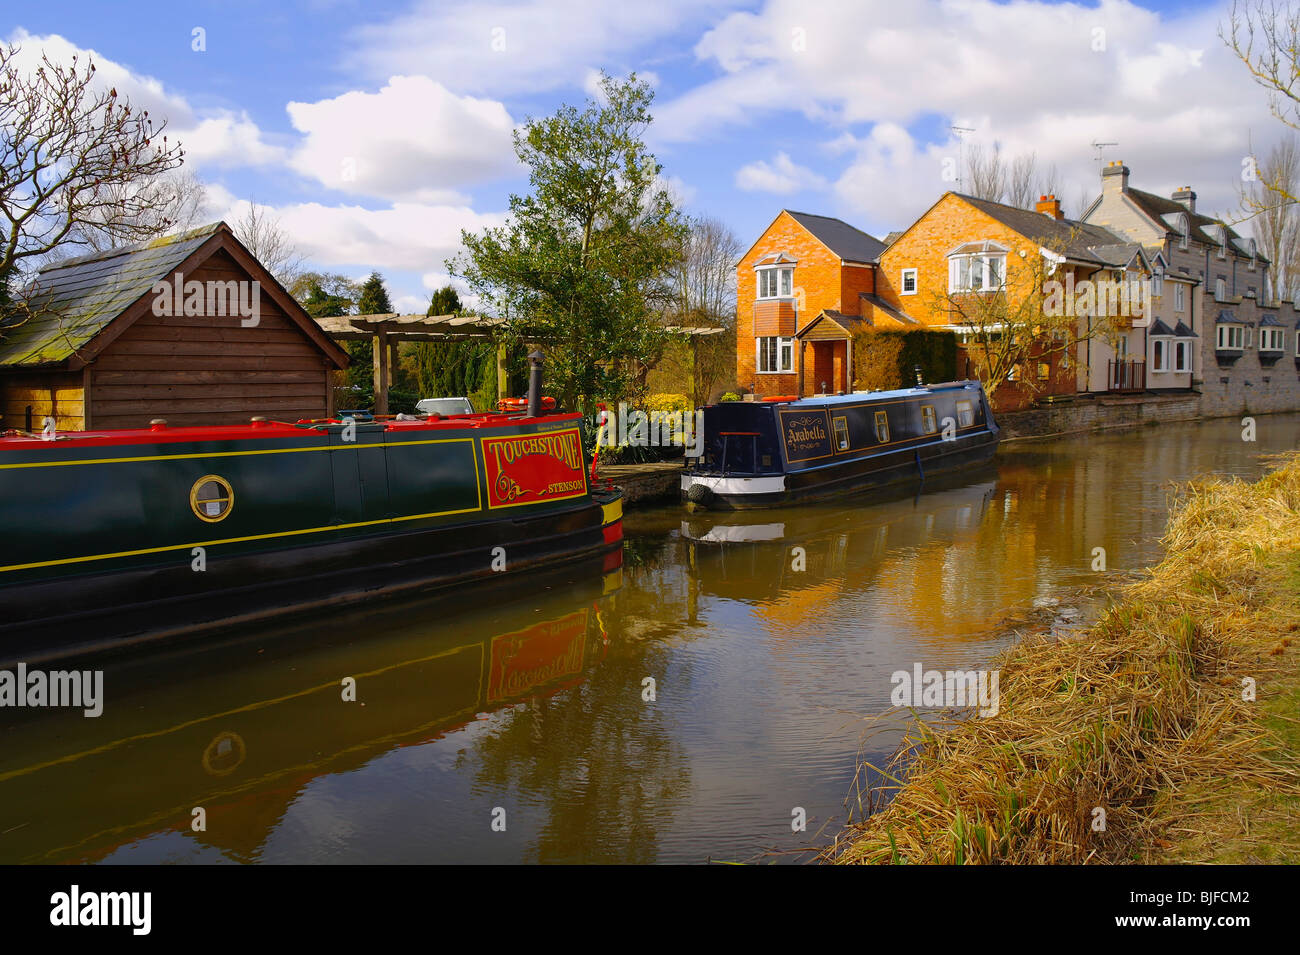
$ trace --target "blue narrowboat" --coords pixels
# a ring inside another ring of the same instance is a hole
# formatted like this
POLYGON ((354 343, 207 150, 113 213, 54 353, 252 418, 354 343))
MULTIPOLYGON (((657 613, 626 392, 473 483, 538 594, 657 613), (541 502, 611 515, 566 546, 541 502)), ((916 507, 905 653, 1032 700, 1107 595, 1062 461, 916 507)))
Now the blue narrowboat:
POLYGON ((777 506, 837 496, 982 464, 994 457, 1000 434, 980 382, 963 381, 896 390, 808 398, 719 403, 704 408, 702 452, 681 478, 681 494, 690 506, 724 509, 777 506))

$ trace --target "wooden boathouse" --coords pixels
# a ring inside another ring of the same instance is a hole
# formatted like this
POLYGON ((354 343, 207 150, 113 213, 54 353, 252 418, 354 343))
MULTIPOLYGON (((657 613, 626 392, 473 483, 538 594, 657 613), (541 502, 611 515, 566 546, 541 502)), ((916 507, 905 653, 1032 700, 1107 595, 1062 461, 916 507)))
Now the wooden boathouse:
POLYGON ((45 417, 53 417, 60 431, 146 427, 160 417, 173 426, 240 424, 255 415, 283 421, 325 417, 332 413, 331 371, 347 367, 348 356, 237 239, 224 222, 56 263, 38 272, 28 293, 26 313, 0 326, 0 430, 40 431, 45 417))

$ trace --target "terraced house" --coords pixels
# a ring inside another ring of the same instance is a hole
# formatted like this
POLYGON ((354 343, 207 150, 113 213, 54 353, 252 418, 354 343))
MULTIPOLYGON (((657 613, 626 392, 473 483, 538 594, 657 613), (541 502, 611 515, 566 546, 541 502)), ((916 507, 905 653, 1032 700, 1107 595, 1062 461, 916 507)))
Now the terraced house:
POLYGON ((1136 242, 1166 264, 1162 277, 1165 291, 1157 318, 1148 329, 1147 380, 1169 376, 1186 379, 1199 393, 1202 416, 1231 415, 1248 411, 1300 410, 1300 315, 1293 301, 1282 300, 1272 289, 1269 261, 1259 252, 1253 239, 1242 236, 1222 222, 1196 211, 1196 192, 1185 186, 1166 198, 1129 186, 1130 169, 1120 161, 1103 168, 1101 194, 1084 213, 1084 220, 1136 242))

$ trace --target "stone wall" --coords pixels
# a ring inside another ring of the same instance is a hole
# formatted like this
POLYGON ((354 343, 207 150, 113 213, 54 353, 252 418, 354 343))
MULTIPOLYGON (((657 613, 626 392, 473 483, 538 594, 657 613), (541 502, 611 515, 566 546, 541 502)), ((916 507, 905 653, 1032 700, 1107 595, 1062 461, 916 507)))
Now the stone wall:
POLYGON ((995 415, 996 420, 1003 430, 1003 440, 1102 430, 1132 428, 1154 423, 1194 420, 1200 417, 1200 395, 1185 393, 1177 395, 1162 395, 1110 396, 1048 404, 1028 410, 995 415))

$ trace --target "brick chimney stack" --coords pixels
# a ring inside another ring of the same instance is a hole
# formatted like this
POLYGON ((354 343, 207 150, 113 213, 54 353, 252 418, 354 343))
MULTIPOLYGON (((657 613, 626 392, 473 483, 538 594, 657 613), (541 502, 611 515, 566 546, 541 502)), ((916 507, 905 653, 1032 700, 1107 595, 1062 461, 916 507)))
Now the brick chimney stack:
POLYGON ((1127 192, 1128 187, 1129 169, 1122 162, 1117 160, 1109 163, 1102 168, 1102 186, 1103 194, 1116 192, 1121 194, 1127 192))
POLYGON ((1189 212, 1195 213, 1196 194, 1189 185, 1182 188, 1172 193, 1171 198, 1175 201, 1179 202, 1185 206, 1189 212))
POLYGON ((1035 211, 1039 213, 1044 214, 1058 221, 1062 219, 1061 203, 1053 193, 1046 195, 1041 195, 1035 207, 1035 211))

